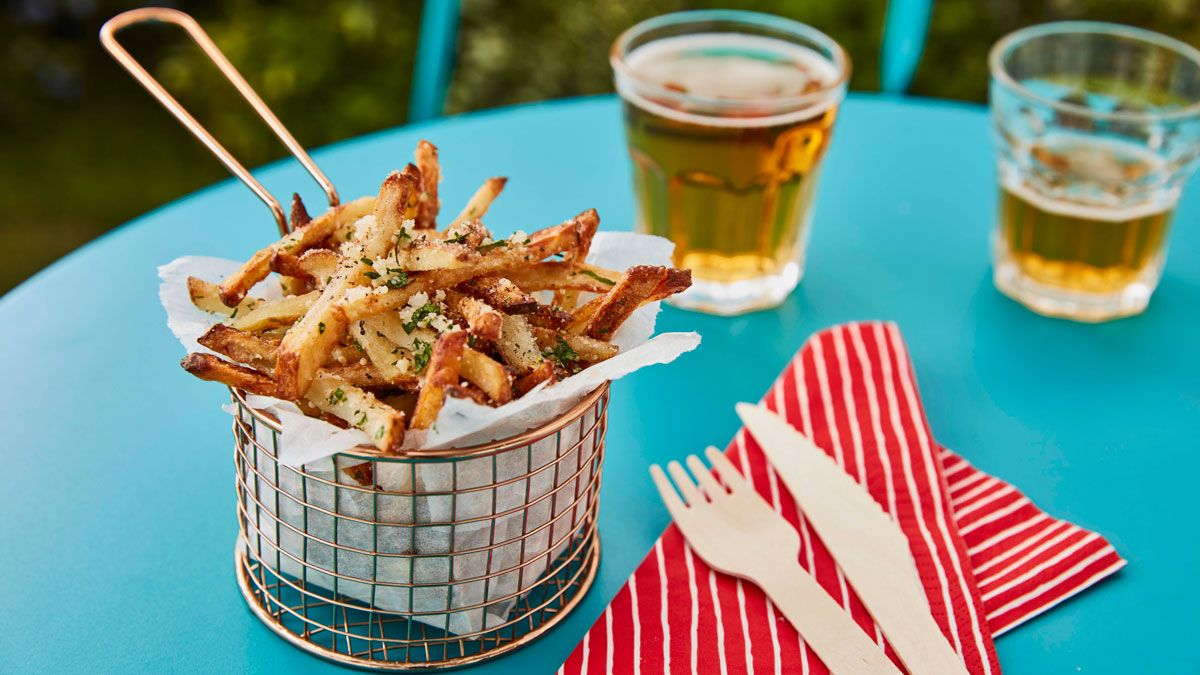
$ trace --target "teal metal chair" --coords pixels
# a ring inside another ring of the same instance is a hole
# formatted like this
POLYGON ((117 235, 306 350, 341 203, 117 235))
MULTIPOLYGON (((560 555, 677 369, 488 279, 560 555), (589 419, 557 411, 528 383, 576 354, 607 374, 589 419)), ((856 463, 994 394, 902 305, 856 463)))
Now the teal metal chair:
MULTIPOLYGON (((459 0, 426 0, 422 12, 408 122, 419 122, 441 117, 454 65, 461 6, 459 0)), ((881 91, 890 94, 903 94, 908 90, 921 58, 929 26, 933 0, 889 0, 881 49, 881 91)))
POLYGON ((409 123, 425 121, 439 117, 443 114, 444 104, 454 65, 460 12, 460 0, 426 0, 422 10, 413 83, 411 91, 408 119, 409 123))
POLYGON ((909 89, 922 55, 931 19, 933 0, 889 0, 881 49, 880 78, 882 92, 890 94, 903 94, 909 89))

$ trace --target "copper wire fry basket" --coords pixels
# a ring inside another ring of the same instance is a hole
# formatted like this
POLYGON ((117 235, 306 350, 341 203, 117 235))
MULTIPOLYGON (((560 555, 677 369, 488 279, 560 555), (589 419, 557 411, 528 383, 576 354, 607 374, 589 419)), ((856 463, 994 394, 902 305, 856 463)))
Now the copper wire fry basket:
MULTIPOLYGON (((415 670, 463 666, 524 646, 562 620, 579 602, 596 577, 600 554, 597 517, 609 393, 605 383, 553 421, 510 438, 465 448, 410 451, 388 456, 366 447, 338 454, 329 460, 293 467, 278 461, 282 427, 272 415, 251 407, 242 391, 232 390, 239 531, 236 553, 237 583, 251 611, 271 630, 302 650, 338 663, 373 669, 415 670)), ((173 9, 143 8, 116 15, 100 30, 103 47, 268 206, 282 234, 289 231, 280 203, 115 40, 117 31, 142 23, 171 23, 184 29, 316 180, 333 206, 339 202, 335 187, 191 17, 173 9)))
POLYGON ((337 455, 325 469, 288 467, 275 460, 280 428, 275 420, 248 406, 241 392, 232 392, 239 414, 234 424, 240 535, 237 556, 239 586, 250 607, 266 625, 293 644, 328 659, 357 666, 399 669, 456 666, 483 660, 526 644, 568 615, 594 581, 600 554, 596 525, 609 391, 607 383, 553 422, 510 439, 451 451, 414 451, 395 457, 368 450, 337 455))

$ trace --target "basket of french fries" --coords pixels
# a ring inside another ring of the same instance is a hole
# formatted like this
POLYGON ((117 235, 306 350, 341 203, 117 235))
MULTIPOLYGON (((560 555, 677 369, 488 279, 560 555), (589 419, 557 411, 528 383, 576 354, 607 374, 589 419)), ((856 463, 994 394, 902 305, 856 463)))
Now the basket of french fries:
POLYGON ((439 226, 441 170, 435 145, 421 140, 409 165, 388 175, 377 192, 343 204, 331 182, 191 16, 170 8, 138 8, 112 17, 101 30, 101 42, 113 57, 268 206, 283 237, 241 262, 185 256, 158 269, 168 326, 188 351, 182 367, 197 377, 227 385, 231 394, 240 534, 236 552, 237 583, 251 611, 279 636, 309 652, 343 664, 380 669, 422 669, 456 666, 487 659, 528 643, 568 615, 594 580, 599 560, 597 517, 611 382, 650 364, 669 362, 700 343, 696 333, 653 334, 658 302, 691 286, 691 272, 671 268, 672 244, 654 236, 598 232, 599 215, 591 208, 558 225, 498 238, 481 221, 507 181, 488 178, 455 218, 439 226), (117 32, 144 23, 174 23, 192 38, 325 192, 330 208, 314 217, 296 194, 289 215, 277 199, 176 101, 117 40, 117 32))
POLYGON ((293 198, 288 234, 241 263, 186 257, 161 268, 163 301, 173 330, 190 349, 181 366, 192 375, 227 385, 232 394, 240 535, 237 557, 239 585, 252 610, 273 630, 298 646, 335 661, 364 666, 425 668, 469 663, 524 645, 566 616, 593 581, 600 555, 596 523, 611 381, 647 364, 667 362, 699 341, 693 333, 651 336, 658 301, 689 287, 690 273, 669 267, 670 244, 644 235, 598 233, 599 216, 590 209, 558 225, 497 238, 482 221, 506 179, 488 179, 453 220, 438 226, 440 172, 435 146, 422 140, 410 165, 387 176, 377 194, 350 201, 311 217, 299 196, 293 198))

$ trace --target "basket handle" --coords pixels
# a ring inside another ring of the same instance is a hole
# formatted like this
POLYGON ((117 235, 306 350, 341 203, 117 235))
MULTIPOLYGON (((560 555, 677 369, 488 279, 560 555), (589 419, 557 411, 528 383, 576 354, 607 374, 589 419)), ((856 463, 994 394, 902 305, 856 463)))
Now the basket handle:
POLYGON ((283 236, 289 233, 287 217, 279 201, 164 88, 116 39, 116 33, 131 26, 146 23, 170 23, 183 28, 315 180, 324 191, 331 207, 339 204, 338 194, 333 184, 215 44, 194 18, 183 12, 168 8, 149 7, 126 11, 111 18, 101 28, 100 39, 103 46, 121 65, 225 165, 227 169, 249 187, 270 209, 283 236))

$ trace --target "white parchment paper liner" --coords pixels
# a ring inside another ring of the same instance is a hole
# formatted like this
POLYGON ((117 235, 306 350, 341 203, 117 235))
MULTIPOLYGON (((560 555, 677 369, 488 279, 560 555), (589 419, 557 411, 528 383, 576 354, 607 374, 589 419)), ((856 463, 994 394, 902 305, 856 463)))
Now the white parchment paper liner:
MULTIPOLYGON (((549 546, 581 523, 587 504, 549 498, 514 514, 460 525, 437 527, 373 527, 340 518, 336 529, 331 516, 309 508, 306 531, 302 501, 335 511, 335 487, 312 479, 303 487, 301 474, 285 467, 296 467, 332 482, 357 485, 333 465, 332 455, 371 443, 365 432, 343 429, 305 415, 293 403, 259 396, 246 397, 251 407, 274 414, 283 428, 275 452, 279 462, 279 492, 247 470, 246 485, 259 504, 248 514, 251 550, 262 551, 262 562, 282 573, 301 577, 302 567, 286 555, 274 556, 274 547, 332 573, 335 549, 312 538, 360 549, 389 553, 450 554, 469 550, 514 538, 514 544, 494 549, 489 570, 487 553, 421 558, 392 558, 336 549, 337 573, 363 581, 339 580, 335 590, 390 612, 447 611, 414 618, 459 635, 502 624, 516 600, 510 599, 473 610, 452 611, 485 602, 484 582, 451 583, 508 569, 532 560, 523 573, 508 572, 487 583, 488 600, 531 588, 567 542, 545 555, 549 546), (442 587, 410 589, 372 584, 372 580, 384 583, 447 583, 442 587), (575 510, 521 543, 522 528, 533 531, 570 509, 575 510), (303 536, 273 522, 277 518, 311 535, 306 548, 303 536)), ((572 471, 537 470, 554 462, 559 447, 570 448, 595 424, 594 409, 583 421, 535 444, 530 452, 522 448, 495 456, 497 481, 524 475, 531 464, 531 477, 502 486, 459 495, 451 514, 451 497, 421 495, 492 484, 492 458, 440 463, 375 462, 375 485, 388 492, 412 493, 416 497, 382 496, 343 488, 336 502, 337 514, 385 523, 412 524, 444 522, 484 517, 516 508, 564 484, 563 494, 584 494, 592 472, 585 462, 579 476, 570 477, 580 460, 577 449, 559 463, 572 471)), ((697 333, 669 333, 652 337, 659 308, 655 302, 636 311, 612 338, 620 354, 548 387, 543 386, 506 405, 493 408, 465 399, 448 398, 433 431, 408 433, 404 447, 416 449, 463 447, 509 437, 554 420, 605 381, 616 380, 644 366, 669 362, 700 344, 697 333)), ((195 341, 214 324, 214 316, 193 306, 185 284, 188 275, 215 282, 238 269, 240 262, 188 256, 160 267, 160 299, 167 312, 168 326, 188 351, 209 352, 195 341)), ((673 244, 663 238, 637 234, 601 232, 595 237, 587 262, 619 271, 634 265, 669 265, 673 244)), ((251 296, 280 298, 277 281, 271 277, 252 289, 251 296)), ((333 590, 335 577, 308 570, 308 583, 333 590)), ((338 469, 361 461, 339 456, 338 469)), ((273 460, 260 450, 259 466, 270 466, 273 460)), ((235 416, 240 413, 231 403, 223 408, 235 416)))

